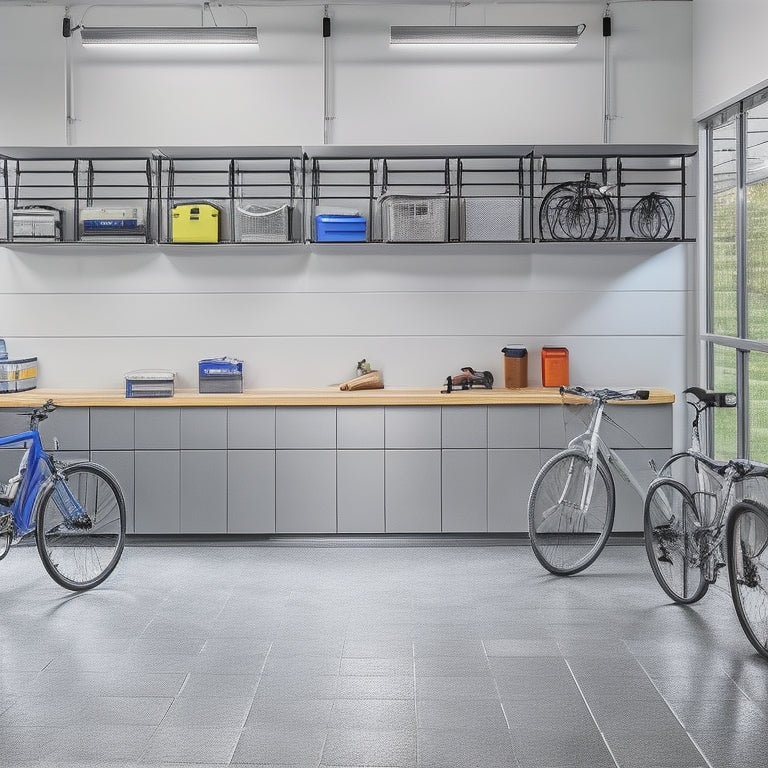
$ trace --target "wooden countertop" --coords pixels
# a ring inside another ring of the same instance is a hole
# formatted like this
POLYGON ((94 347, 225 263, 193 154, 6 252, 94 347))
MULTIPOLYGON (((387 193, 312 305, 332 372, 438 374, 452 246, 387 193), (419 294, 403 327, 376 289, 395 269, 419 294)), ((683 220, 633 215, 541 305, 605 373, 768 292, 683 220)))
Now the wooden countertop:
MULTIPOLYGON (((400 389, 390 388, 374 390, 342 391, 335 387, 305 389, 261 389, 247 390, 241 394, 200 394, 194 390, 178 390, 172 398, 125 398, 123 390, 70 390, 36 389, 18 393, 0 393, 0 407, 38 407, 49 399, 61 407, 156 407, 203 406, 314 406, 487 405, 562 404, 562 399, 557 388, 531 387, 513 390, 504 388, 457 390, 449 394, 442 394, 439 388, 400 389)), ((647 401, 621 401, 621 405, 667 404, 675 401, 674 393, 666 389, 646 387, 651 393, 647 401)), ((566 401, 576 403, 582 399, 568 395, 566 401)))

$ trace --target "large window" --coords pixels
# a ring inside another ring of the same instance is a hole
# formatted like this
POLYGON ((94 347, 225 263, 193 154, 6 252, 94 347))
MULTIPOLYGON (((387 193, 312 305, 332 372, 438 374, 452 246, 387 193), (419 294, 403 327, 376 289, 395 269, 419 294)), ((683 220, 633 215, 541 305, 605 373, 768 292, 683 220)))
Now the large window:
POLYGON ((709 217, 708 240, 708 317, 705 338, 708 350, 709 386, 720 391, 736 391, 740 403, 736 410, 718 410, 715 415, 713 451, 719 459, 739 455, 768 463, 768 90, 735 105, 706 121, 709 167, 708 190, 709 217))

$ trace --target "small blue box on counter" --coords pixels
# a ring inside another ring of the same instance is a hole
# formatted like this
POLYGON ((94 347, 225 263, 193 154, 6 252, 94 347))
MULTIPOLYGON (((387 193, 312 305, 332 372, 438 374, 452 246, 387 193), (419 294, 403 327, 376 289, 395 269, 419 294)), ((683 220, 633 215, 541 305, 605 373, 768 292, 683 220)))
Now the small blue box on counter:
POLYGON ((366 219, 360 216, 338 215, 316 215, 315 220, 315 241, 320 242, 366 242, 366 219))
POLYGON ((199 393, 243 393, 243 361, 233 358, 221 357, 204 359, 199 361, 199 393))

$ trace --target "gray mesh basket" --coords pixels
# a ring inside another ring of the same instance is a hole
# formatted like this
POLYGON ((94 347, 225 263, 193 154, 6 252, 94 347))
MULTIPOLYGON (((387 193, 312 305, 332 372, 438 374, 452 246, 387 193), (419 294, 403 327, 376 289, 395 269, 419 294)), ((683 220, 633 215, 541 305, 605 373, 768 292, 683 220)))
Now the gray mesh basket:
POLYGON ((448 196, 387 195, 382 200, 383 237, 386 242, 446 242, 448 238, 448 196))
POLYGON ((463 241, 517 241, 521 240, 522 199, 518 197, 507 198, 503 197, 479 197, 462 199, 462 207, 464 220, 463 233, 463 241))
POLYGON ((274 208, 250 204, 246 206, 236 205, 235 223, 236 227, 235 237, 238 242, 288 242, 290 233, 289 221, 290 222, 291 207, 287 204, 274 208))

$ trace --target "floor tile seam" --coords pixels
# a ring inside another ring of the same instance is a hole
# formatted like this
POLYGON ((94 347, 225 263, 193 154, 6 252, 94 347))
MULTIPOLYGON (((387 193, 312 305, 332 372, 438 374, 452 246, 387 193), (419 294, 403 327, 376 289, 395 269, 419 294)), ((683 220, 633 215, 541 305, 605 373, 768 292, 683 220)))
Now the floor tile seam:
POLYGON ((594 724, 597 729, 604 744, 608 752, 616 767, 617 768, 621 768, 619 763, 609 743, 603 730, 599 724, 590 705, 586 698, 582 689, 567 659, 563 657, 575 684, 594 724))
POLYGON ((640 660, 639 660, 635 654, 635 658, 639 666, 643 669, 654 688, 658 691, 659 696, 675 719, 679 724, 692 744, 699 753, 706 764, 707 768, 715 768, 708 758, 705 753, 687 727, 682 721, 670 703, 650 676, 640 660))

